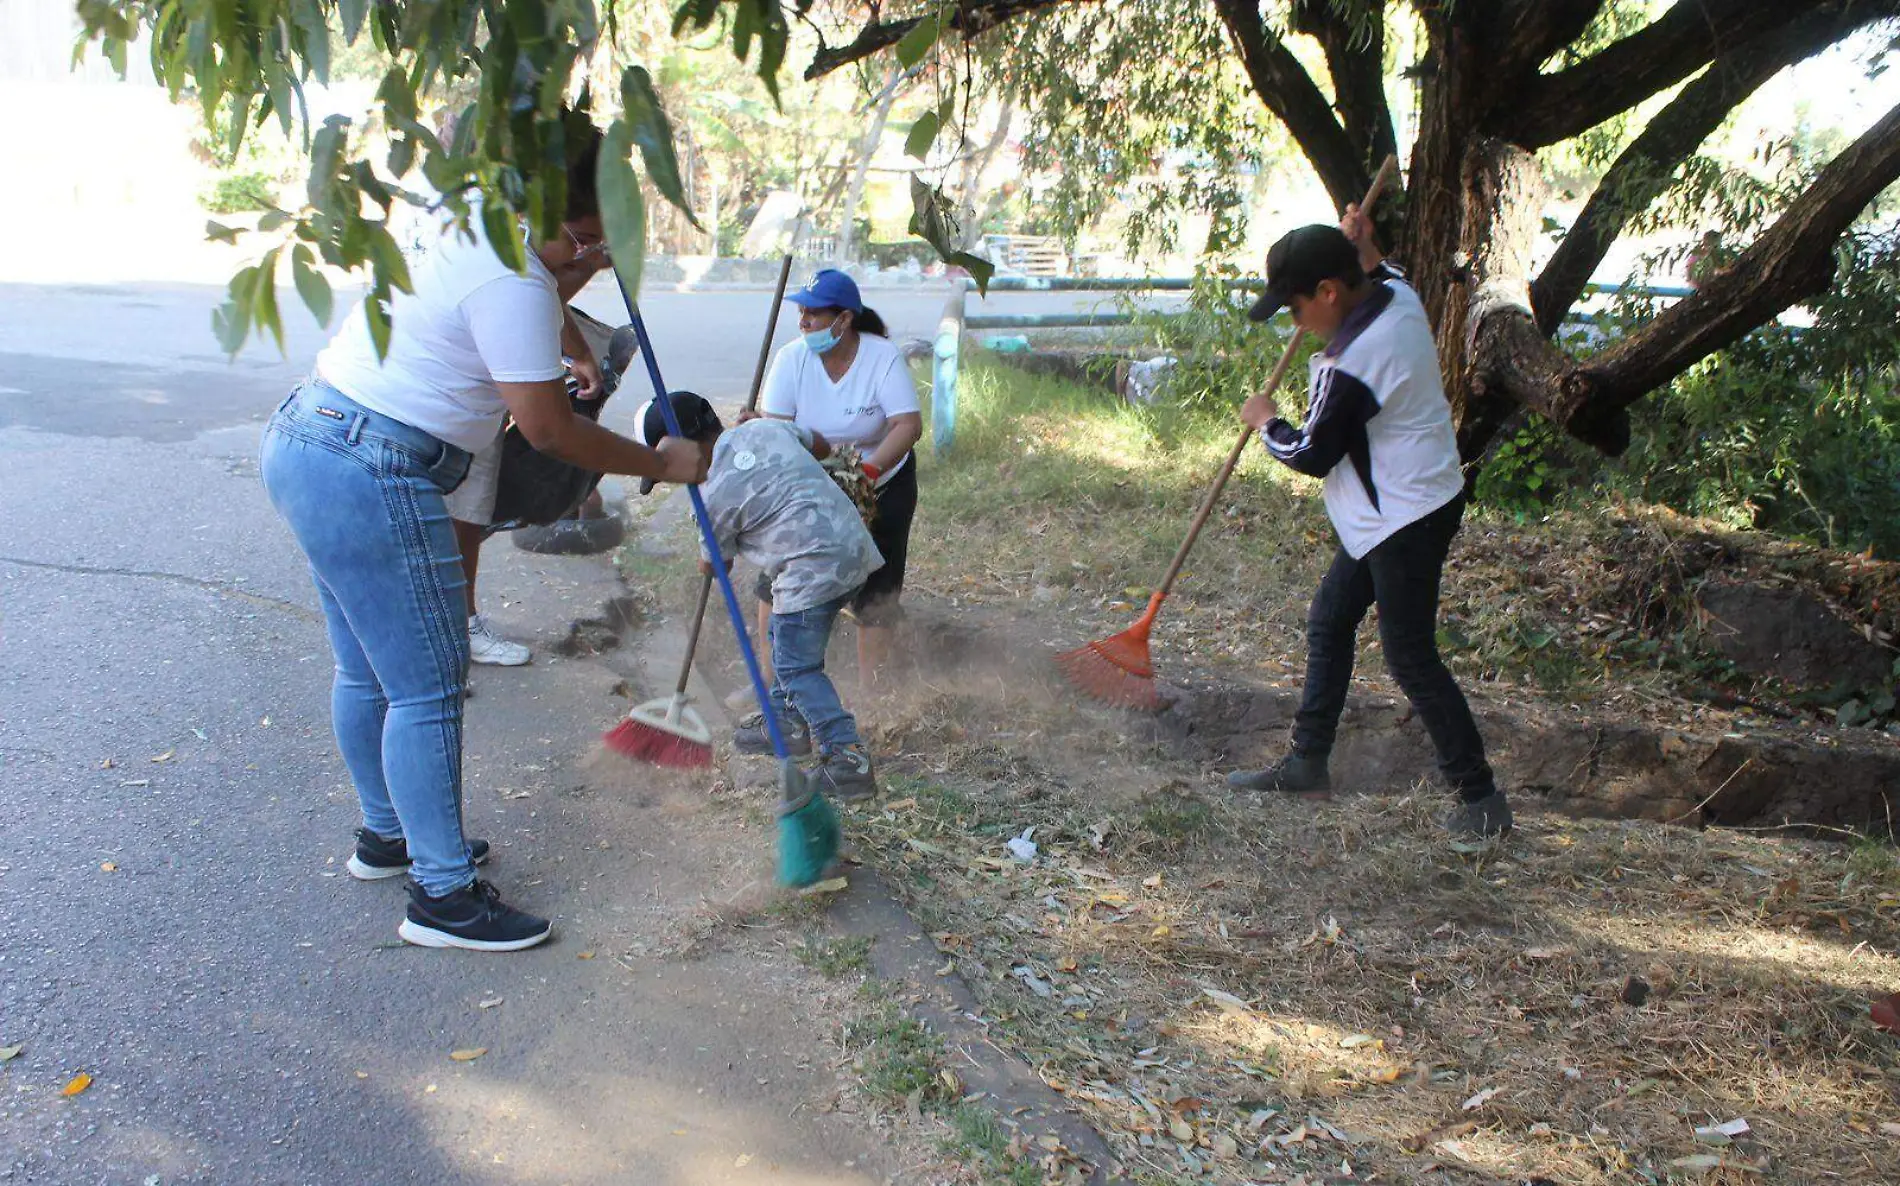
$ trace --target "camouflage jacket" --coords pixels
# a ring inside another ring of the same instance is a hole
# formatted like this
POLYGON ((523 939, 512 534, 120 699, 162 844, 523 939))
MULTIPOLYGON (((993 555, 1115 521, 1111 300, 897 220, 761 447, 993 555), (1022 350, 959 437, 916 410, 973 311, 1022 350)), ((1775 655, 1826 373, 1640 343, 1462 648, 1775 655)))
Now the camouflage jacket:
POLYGON ((809 452, 810 432, 784 420, 758 419, 723 432, 715 446, 707 481, 700 487, 719 547, 727 558, 740 555, 773 577, 773 612, 783 614, 799 612, 854 592, 884 562, 853 503, 809 452))

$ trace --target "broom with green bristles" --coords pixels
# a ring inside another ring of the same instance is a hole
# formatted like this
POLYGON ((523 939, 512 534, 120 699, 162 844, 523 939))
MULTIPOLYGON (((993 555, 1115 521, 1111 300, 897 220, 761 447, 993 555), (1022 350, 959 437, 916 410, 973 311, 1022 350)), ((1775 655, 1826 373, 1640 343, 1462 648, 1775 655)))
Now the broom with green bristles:
MULTIPOLYGON (((749 678, 763 711, 765 727, 780 765, 780 798, 778 806, 778 880, 786 886, 803 887, 816 883, 837 855, 840 841, 839 821, 834 810, 818 791, 811 777, 796 766, 779 727, 739 603, 698 485, 689 485, 687 489, 715 579, 721 590, 749 678)), ((646 325, 623 281, 619 283, 660 410, 671 435, 681 435, 681 427, 660 372, 646 325)))

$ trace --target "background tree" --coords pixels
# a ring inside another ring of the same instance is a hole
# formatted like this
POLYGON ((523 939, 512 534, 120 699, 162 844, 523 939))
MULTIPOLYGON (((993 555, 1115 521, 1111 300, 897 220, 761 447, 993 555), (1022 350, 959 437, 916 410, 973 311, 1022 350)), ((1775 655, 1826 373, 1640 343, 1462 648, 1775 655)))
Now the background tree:
MULTIPOLYGON (((1697 362, 1826 288, 1834 273, 1837 241, 1900 173, 1900 107, 1822 163, 1725 268, 1661 314, 1587 358, 1567 353, 1552 337, 1615 242, 1661 200, 1697 178, 1695 152, 1733 110, 1780 70, 1900 14, 1899 0, 1680 0, 1652 18, 1647 5, 1600 0, 1226 0, 1107 3, 1088 0, 971 0, 903 18, 876 4, 847 41, 820 49, 806 72, 811 79, 878 54, 936 25, 965 41, 1010 38, 1033 46, 1038 22, 1066 22, 1065 45, 1081 43, 1080 28, 1114 43, 1113 23, 1179 4, 1181 11, 1148 39, 1158 60, 1184 31, 1215 18, 1259 105, 1281 124, 1338 205, 1363 192, 1375 163, 1398 144, 1388 81, 1388 48, 1414 27, 1422 53, 1402 69, 1417 85, 1417 133, 1407 168, 1407 200, 1384 213, 1386 236, 1406 263, 1431 315, 1467 461, 1480 457, 1502 423, 1520 406, 1533 408, 1575 437, 1614 455, 1629 444, 1629 407, 1697 362), (1532 258, 1549 194, 1540 152, 1592 140, 1621 144, 1553 259, 1533 275, 1532 258), (1616 134, 1641 123, 1632 139, 1616 134)), ((1156 95, 1129 94, 1124 77, 1103 71, 1080 101, 1153 111, 1156 95)), ((1176 100, 1205 95, 1206 80, 1176 70, 1176 100)), ((1185 125, 1206 108, 1181 102, 1185 125)), ((1159 85, 1151 69, 1139 85, 1159 85)))

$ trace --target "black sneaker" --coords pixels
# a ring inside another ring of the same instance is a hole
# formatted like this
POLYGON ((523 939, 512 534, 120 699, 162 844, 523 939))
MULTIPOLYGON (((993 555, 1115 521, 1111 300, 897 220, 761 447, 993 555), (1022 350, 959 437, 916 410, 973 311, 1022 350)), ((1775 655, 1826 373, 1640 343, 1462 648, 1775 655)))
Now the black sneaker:
POLYGON ((1513 815, 1505 795, 1495 789, 1491 794, 1475 801, 1462 802, 1449 813, 1443 822, 1445 829, 1455 837, 1486 838, 1504 836, 1513 828, 1513 815))
POLYGON ((1265 791, 1316 796, 1329 794, 1332 788, 1326 757, 1310 756, 1294 752, 1265 769, 1254 771, 1234 771, 1227 775, 1227 784, 1235 790, 1265 791))
POLYGON ((502 902, 499 892, 491 883, 479 879, 468 886, 440 897, 430 897, 412 880, 408 885, 410 899, 405 920, 399 925, 398 934, 404 941, 425 947, 446 948, 451 947, 482 951, 515 951, 538 945, 551 936, 551 921, 515 909, 502 902))
MULTIPOLYGON (((381 880, 407 873, 411 865, 405 838, 399 837, 392 839, 381 837, 365 828, 359 828, 356 833, 357 840, 355 851, 345 864, 352 877, 365 881, 381 880)), ((486 840, 472 839, 468 841, 472 864, 483 865, 490 855, 490 844, 486 840)))
MULTIPOLYGON (((762 712, 754 711, 740 721, 733 736, 734 747, 741 753, 772 755, 774 751, 762 712)), ((781 731, 791 757, 804 756, 813 752, 809 726, 801 719, 794 716, 791 720, 780 720, 781 731)))
POLYGON ((874 797, 879 792, 870 755, 860 743, 838 747, 827 754, 816 772, 833 798, 847 802, 858 801, 874 797))

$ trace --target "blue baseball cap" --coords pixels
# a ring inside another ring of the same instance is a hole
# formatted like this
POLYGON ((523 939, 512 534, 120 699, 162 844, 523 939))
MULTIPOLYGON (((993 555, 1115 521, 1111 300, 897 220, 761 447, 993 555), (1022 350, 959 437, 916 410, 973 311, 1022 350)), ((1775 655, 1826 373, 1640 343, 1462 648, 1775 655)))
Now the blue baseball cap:
POLYGON ((835 269, 825 269, 817 272, 806 286, 786 296, 787 300, 802 307, 813 308, 835 308, 856 313, 864 310, 858 287, 849 275, 835 269))

